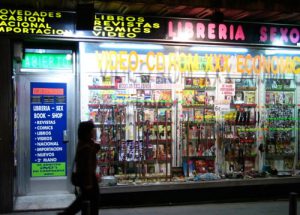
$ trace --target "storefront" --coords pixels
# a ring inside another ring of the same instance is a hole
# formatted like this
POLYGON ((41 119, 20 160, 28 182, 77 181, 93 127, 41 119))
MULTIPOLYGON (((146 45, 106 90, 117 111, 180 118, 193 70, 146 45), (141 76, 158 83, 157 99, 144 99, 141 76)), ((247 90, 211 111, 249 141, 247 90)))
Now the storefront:
POLYGON ((93 120, 97 127, 97 142, 102 146, 98 156, 98 174, 104 176, 114 176, 115 181, 102 181, 116 187, 123 185, 158 184, 162 185, 177 182, 217 180, 219 184, 225 179, 244 179, 299 175, 300 166, 299 159, 298 119, 300 56, 299 48, 300 27, 271 24, 227 22, 215 23, 205 20, 142 17, 95 14, 94 31, 75 31, 75 13, 0 9, 0 33, 15 42, 15 60, 14 64, 15 104, 15 123, 14 140, 17 195, 31 195, 49 192, 68 192, 72 190, 68 180, 76 141, 76 126, 80 120, 93 120), (22 56, 16 59, 16 52, 21 50, 22 56), (18 48, 19 40, 22 45, 18 48))

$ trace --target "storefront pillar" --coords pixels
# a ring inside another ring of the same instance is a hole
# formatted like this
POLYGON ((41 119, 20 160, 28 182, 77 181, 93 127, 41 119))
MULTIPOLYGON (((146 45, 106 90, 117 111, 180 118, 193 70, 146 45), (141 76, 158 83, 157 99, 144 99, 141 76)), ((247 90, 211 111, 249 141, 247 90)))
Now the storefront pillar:
POLYGON ((12 211, 13 207, 13 184, 14 180, 13 171, 14 166, 13 161, 13 111, 12 88, 12 78, 11 73, 12 69, 11 62, 11 51, 10 40, 5 38, 0 38, 0 87, 1 85, 0 92, 1 93, 0 100, 1 121, 0 126, 0 189, 0 213, 8 212, 12 211))

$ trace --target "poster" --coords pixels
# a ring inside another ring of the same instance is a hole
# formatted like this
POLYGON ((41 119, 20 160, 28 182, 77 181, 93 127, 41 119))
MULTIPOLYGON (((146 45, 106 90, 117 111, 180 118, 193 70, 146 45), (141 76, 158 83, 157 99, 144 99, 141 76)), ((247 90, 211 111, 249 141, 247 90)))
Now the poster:
POLYGON ((66 92, 66 83, 31 83, 30 90, 30 99, 31 97, 30 106, 30 133, 31 177, 63 176, 66 176, 66 160, 67 154, 66 145, 63 141, 63 133, 66 129, 66 122, 67 116, 66 111, 67 107, 66 103, 67 99, 66 92))

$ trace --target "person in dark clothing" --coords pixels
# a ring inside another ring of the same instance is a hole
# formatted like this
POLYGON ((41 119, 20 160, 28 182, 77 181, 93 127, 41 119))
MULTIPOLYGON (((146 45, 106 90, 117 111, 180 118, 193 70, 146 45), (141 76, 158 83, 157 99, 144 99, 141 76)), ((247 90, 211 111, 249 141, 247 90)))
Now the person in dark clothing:
POLYGON ((63 212, 57 213, 60 215, 71 215, 75 214, 81 210, 84 201, 89 201, 91 210, 90 211, 90 215, 98 215, 98 210, 99 192, 98 181, 96 175, 96 154, 100 148, 100 146, 94 142, 96 134, 94 122, 90 121, 85 121, 80 123, 78 129, 78 143, 75 157, 76 171, 80 180, 80 190, 79 194, 72 204, 66 208, 63 212))

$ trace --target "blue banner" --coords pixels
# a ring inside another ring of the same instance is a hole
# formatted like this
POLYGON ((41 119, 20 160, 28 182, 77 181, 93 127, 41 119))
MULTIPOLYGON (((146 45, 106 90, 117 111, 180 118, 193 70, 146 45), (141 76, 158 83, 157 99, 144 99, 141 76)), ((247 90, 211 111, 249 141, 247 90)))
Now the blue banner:
POLYGON ((67 106, 66 83, 31 83, 30 90, 30 96, 31 100, 30 105, 30 123, 31 127, 30 131, 31 137, 31 176, 34 177, 59 176, 66 176, 66 160, 67 154, 66 145, 63 140, 63 133, 67 128, 67 121, 66 123, 67 116, 66 112, 67 106))

